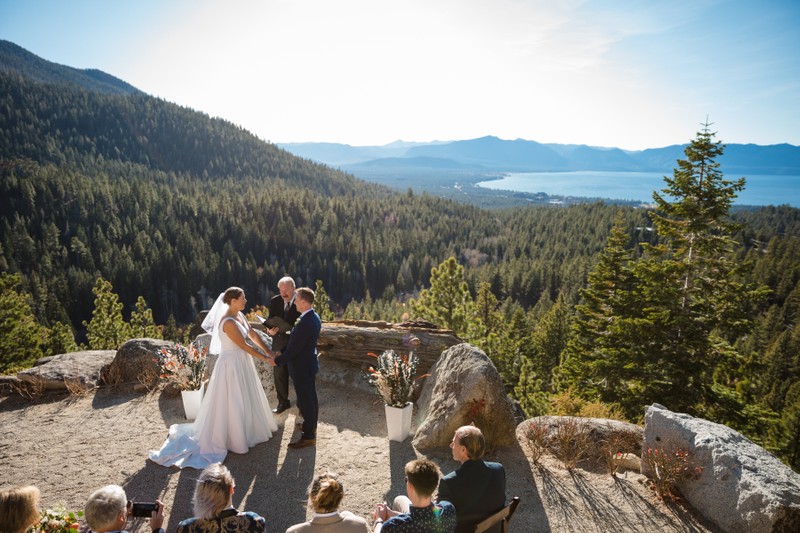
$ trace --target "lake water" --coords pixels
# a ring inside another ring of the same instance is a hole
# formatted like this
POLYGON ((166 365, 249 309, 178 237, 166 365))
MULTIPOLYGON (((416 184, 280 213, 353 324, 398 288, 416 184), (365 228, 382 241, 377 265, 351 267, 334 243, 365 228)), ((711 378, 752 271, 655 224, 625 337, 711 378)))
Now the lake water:
MULTIPOLYGON (((492 189, 531 193, 544 193, 548 195, 629 200, 652 204, 652 192, 665 188, 664 173, 642 172, 623 172, 580 171, 570 172, 509 173, 501 179, 479 182, 477 186, 492 189)), ((778 205, 787 204, 794 207, 800 207, 800 176, 752 175, 746 177, 745 189, 740 192, 734 203, 744 205, 778 205)), ((741 176, 725 175, 725 179, 734 180, 741 176)))

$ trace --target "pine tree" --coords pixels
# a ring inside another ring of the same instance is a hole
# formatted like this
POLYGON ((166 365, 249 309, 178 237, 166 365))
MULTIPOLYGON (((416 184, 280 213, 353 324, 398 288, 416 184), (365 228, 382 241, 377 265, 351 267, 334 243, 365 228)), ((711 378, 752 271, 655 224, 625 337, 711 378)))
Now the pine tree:
MULTIPOLYGON (((634 352, 637 341, 628 336, 631 332, 627 326, 639 315, 634 296, 634 279, 631 272, 632 253, 627 247, 630 238, 625 229, 622 215, 618 214, 606 246, 588 277, 587 286, 580 290, 581 301, 576 307, 576 315, 572 323, 571 331, 556 378, 558 388, 563 391, 571 388, 579 392, 586 400, 628 403, 625 398, 632 387, 635 377, 632 363, 635 358, 634 352)), ((638 406, 639 400, 631 399, 638 406)))
POLYGON ((646 371, 650 380, 641 384, 641 400, 662 402, 673 410, 685 410, 698 414, 714 403, 714 370, 723 365, 736 364, 737 355, 730 344, 749 329, 750 322, 747 313, 750 303, 764 294, 762 290, 744 284, 740 281, 743 265, 734 260, 735 241, 732 234, 740 228, 728 218, 733 200, 746 183, 743 177, 735 181, 724 180, 716 158, 722 154, 724 148, 706 124, 685 150, 686 159, 679 161, 672 178, 665 178, 664 196, 656 192, 653 196, 658 208, 652 219, 661 241, 658 245, 643 244, 644 254, 634 267, 644 311, 636 339, 648 348, 642 360, 633 362, 646 371))
POLYGON ((153 318, 152 311, 148 306, 144 298, 139 296, 134 310, 131 314, 130 323, 130 333, 133 338, 143 338, 162 339, 162 334, 160 330, 156 325, 153 318))
POLYGON ((467 321, 467 331, 464 338, 485 352, 495 366, 509 391, 513 389, 517 379, 516 371, 519 347, 519 340, 512 337, 499 307, 499 302, 491 291, 491 284, 483 281, 479 286, 475 301, 470 307, 470 314, 467 321))
POLYGON ((559 295, 555 303, 542 318, 537 325, 531 337, 532 350, 537 354, 535 371, 542 379, 542 384, 546 392, 555 392, 552 380, 554 370, 560 365, 562 354, 566 347, 569 337, 571 317, 570 309, 563 296, 559 295))
POLYGON ((111 283, 100 277, 96 281, 93 291, 95 297, 92 318, 88 325, 85 320, 83 324, 87 329, 87 336, 90 348, 96 350, 116 350, 127 340, 131 338, 129 325, 124 321, 122 313, 123 305, 113 290, 111 283))
POLYGON ((335 316, 330 305, 330 299, 324 288, 321 280, 316 280, 314 303, 314 308, 323 322, 335 320, 335 316))
POLYGON ((40 346, 43 340, 43 328, 37 323, 33 313, 30 294, 20 290, 21 278, 20 274, 0 273, 0 373, 28 366, 43 355, 40 346))
POLYGON ((793 386, 788 390, 786 397, 786 402, 777 431, 778 436, 777 440, 785 460, 796 472, 800 467, 800 382, 795 382, 793 386))
POLYGON ((520 406, 528 417, 540 416, 546 414, 548 409, 548 395, 545 391, 545 386, 544 381, 537 371, 536 367, 538 366, 532 358, 523 357, 520 368, 519 378, 514 388, 514 396, 519 402, 520 406))
POLYGON ((431 269, 430 288, 422 290, 418 299, 411 301, 411 307, 416 316, 430 321, 442 328, 452 329, 457 335, 465 335, 472 304, 472 299, 465 279, 463 266, 459 265, 454 257, 450 257, 438 266, 431 269))
POLYGON ((75 340, 74 334, 70 325, 60 322, 56 322, 46 331, 46 343, 43 347, 44 355, 54 355, 68 353, 78 351, 79 348, 75 340))

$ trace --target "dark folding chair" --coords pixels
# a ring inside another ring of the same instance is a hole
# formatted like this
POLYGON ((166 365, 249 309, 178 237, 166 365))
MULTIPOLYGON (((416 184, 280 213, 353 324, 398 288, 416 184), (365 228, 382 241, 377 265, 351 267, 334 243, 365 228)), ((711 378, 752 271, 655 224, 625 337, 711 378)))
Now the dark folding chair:
POLYGON ((501 529, 502 533, 508 533, 509 529, 508 524, 519 503, 520 499, 519 497, 513 497, 511 501, 500 510, 480 522, 475 526, 474 533, 483 533, 498 524, 501 524, 501 529))

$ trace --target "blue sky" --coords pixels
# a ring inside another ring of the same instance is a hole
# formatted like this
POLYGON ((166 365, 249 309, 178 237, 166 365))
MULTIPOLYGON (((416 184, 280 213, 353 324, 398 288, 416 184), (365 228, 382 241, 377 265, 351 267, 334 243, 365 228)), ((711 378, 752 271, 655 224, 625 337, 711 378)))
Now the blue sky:
POLYGON ((469 139, 491 134, 502 138, 640 149, 689 142, 708 116, 723 143, 800 144, 800 2, 793 0, 609 0, 605 1, 461 0, 171 0, 0 0, 0 39, 9 40, 50 61, 79 68, 98 68, 126 81, 149 94, 229 120, 272 142, 338 142, 356 145, 382 145, 396 140, 419 141, 469 139))

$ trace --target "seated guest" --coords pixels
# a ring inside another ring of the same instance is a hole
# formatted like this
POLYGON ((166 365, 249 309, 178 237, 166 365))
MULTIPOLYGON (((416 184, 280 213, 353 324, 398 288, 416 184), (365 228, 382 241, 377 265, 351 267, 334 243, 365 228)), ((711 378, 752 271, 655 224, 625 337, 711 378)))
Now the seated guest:
MULTIPOLYGON (((457 518, 456 533, 471 533, 479 522, 502 508, 505 504, 505 497, 506 478, 504 469, 501 463, 482 461, 485 448, 484 436, 479 428, 471 425, 461 427, 456 430, 450 446, 453 457, 461 466, 441 479, 438 490, 438 499, 448 501, 455 506, 457 518)), ((500 532, 499 524, 496 529, 489 530, 500 532)))
POLYGON ((205 468, 197 479, 193 501, 195 517, 184 520, 178 524, 177 533, 186 533, 215 532, 221 531, 228 533, 263 533, 266 529, 265 519, 254 512, 240 512, 233 507, 232 500, 235 486, 233 478, 228 469, 220 463, 214 463, 205 468))
POLYGON ((318 476, 308 488, 308 504, 313 512, 312 519, 307 522, 295 525, 289 528, 286 533, 369 533, 369 527, 366 520, 347 511, 337 511, 344 495, 343 483, 338 479, 336 474, 326 473, 318 476))
POLYGON ((395 499, 392 510, 384 503, 378 504, 372 514, 374 522, 374 533, 401 533, 405 532, 426 533, 451 533, 455 530, 456 518, 455 509, 452 504, 446 501, 440 501, 434 505, 431 499, 433 493, 436 489, 439 482, 440 472, 436 464, 430 460, 423 458, 408 462, 405 467, 407 497, 399 496, 395 499))
POLYGON ((0 533, 24 533, 28 528, 36 523, 40 516, 39 506, 40 492, 35 486, 24 486, 0 491, 0 533))
MULTIPOLYGON (((124 532, 125 526, 132 510, 133 502, 128 501, 125 491, 119 485, 108 485, 93 492, 87 501, 84 511, 84 517, 88 525, 94 533, 119 532, 124 532)), ((164 507, 162 502, 156 500, 157 510, 151 513, 150 523, 153 533, 163 533, 164 507)))

